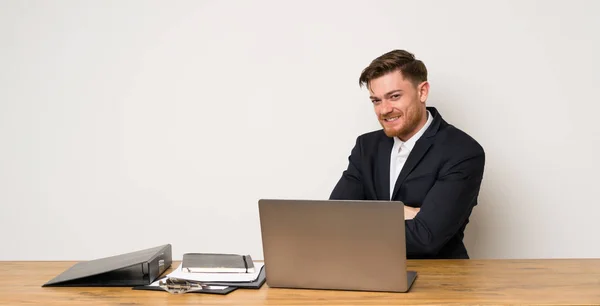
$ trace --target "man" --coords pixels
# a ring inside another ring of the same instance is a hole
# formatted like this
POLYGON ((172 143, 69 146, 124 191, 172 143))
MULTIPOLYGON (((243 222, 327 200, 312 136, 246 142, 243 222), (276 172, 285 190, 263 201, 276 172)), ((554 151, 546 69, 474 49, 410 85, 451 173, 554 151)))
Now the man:
POLYGON ((371 62, 360 75, 359 84, 368 88, 376 115, 383 129, 365 134, 358 137, 349 157, 349 164, 331 194, 330 199, 349 200, 387 200, 402 201, 405 205, 405 218, 407 258, 450 258, 469 259, 468 253, 463 243, 464 231, 473 207, 476 205, 484 170, 485 156, 483 148, 472 138, 464 132, 446 122, 435 108, 426 106, 430 85, 427 80, 427 69, 422 61, 415 59, 414 55, 404 50, 395 50, 382 55, 371 62))

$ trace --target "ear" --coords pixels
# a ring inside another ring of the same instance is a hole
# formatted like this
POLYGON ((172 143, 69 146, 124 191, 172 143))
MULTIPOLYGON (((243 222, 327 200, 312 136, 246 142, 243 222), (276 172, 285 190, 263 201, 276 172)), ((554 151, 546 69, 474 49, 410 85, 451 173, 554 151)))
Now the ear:
POLYGON ((430 85, 428 81, 425 81, 420 84, 419 85, 417 89, 418 90, 419 98, 421 103, 425 103, 428 97, 428 96, 430 85))

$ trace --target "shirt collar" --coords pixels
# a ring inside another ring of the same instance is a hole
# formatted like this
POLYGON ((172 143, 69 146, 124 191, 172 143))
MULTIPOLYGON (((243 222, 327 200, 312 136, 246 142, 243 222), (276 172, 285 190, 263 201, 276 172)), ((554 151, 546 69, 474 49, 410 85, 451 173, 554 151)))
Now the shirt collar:
POLYGON ((406 148, 410 153, 418 140, 424 133, 431 124, 433 120, 433 117, 431 113, 427 109, 427 120, 424 126, 414 135, 408 140, 405 142, 401 141, 398 137, 394 137, 394 149, 395 147, 397 151, 398 150, 402 147, 406 148))

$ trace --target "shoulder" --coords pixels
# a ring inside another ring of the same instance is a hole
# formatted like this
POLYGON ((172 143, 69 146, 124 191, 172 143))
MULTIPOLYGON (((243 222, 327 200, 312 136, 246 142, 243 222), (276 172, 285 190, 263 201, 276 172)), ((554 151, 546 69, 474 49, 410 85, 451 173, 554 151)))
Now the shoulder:
POLYGON ((390 138, 386 135, 382 129, 378 130, 377 130, 365 133, 358 136, 356 140, 357 145, 359 145, 362 147, 367 148, 371 148, 380 143, 388 141, 389 142, 393 142, 392 138, 390 138))
POLYGON ((477 140, 467 133, 459 128, 451 124, 447 123, 442 127, 441 127, 438 133, 444 145, 455 146, 467 146, 477 150, 483 151, 483 148, 477 140))
POLYGON ((432 113, 434 117, 432 125, 425 134, 425 135, 429 137, 433 136, 435 146, 446 151, 446 154, 451 153, 459 153, 484 154, 484 150, 478 141, 464 131, 453 124, 445 120, 440 113, 435 107, 428 107, 427 109, 432 113))
POLYGON ((384 149, 389 146, 390 150, 393 144, 393 139, 388 137, 385 134, 383 130, 377 130, 369 132, 363 133, 356 137, 354 146, 352 150, 352 155, 366 157, 372 156, 377 153, 379 149, 384 149))
POLYGON ((485 151, 482 145, 470 135, 464 131, 451 124, 445 122, 441 126, 436 136, 435 143, 439 150, 440 148, 449 160, 457 159, 462 160, 477 157, 485 158, 485 151))
POLYGON ((358 140, 365 141, 376 141, 381 139, 388 138, 385 134, 382 129, 364 133, 358 136, 358 140))

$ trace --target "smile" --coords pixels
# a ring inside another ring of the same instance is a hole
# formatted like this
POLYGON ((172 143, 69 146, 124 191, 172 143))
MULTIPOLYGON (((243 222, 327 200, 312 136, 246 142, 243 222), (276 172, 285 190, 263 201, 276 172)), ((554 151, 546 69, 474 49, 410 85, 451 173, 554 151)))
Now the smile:
POLYGON ((398 116, 396 117, 395 117, 384 119, 386 122, 392 122, 397 120, 398 118, 399 120, 399 116, 398 116))

